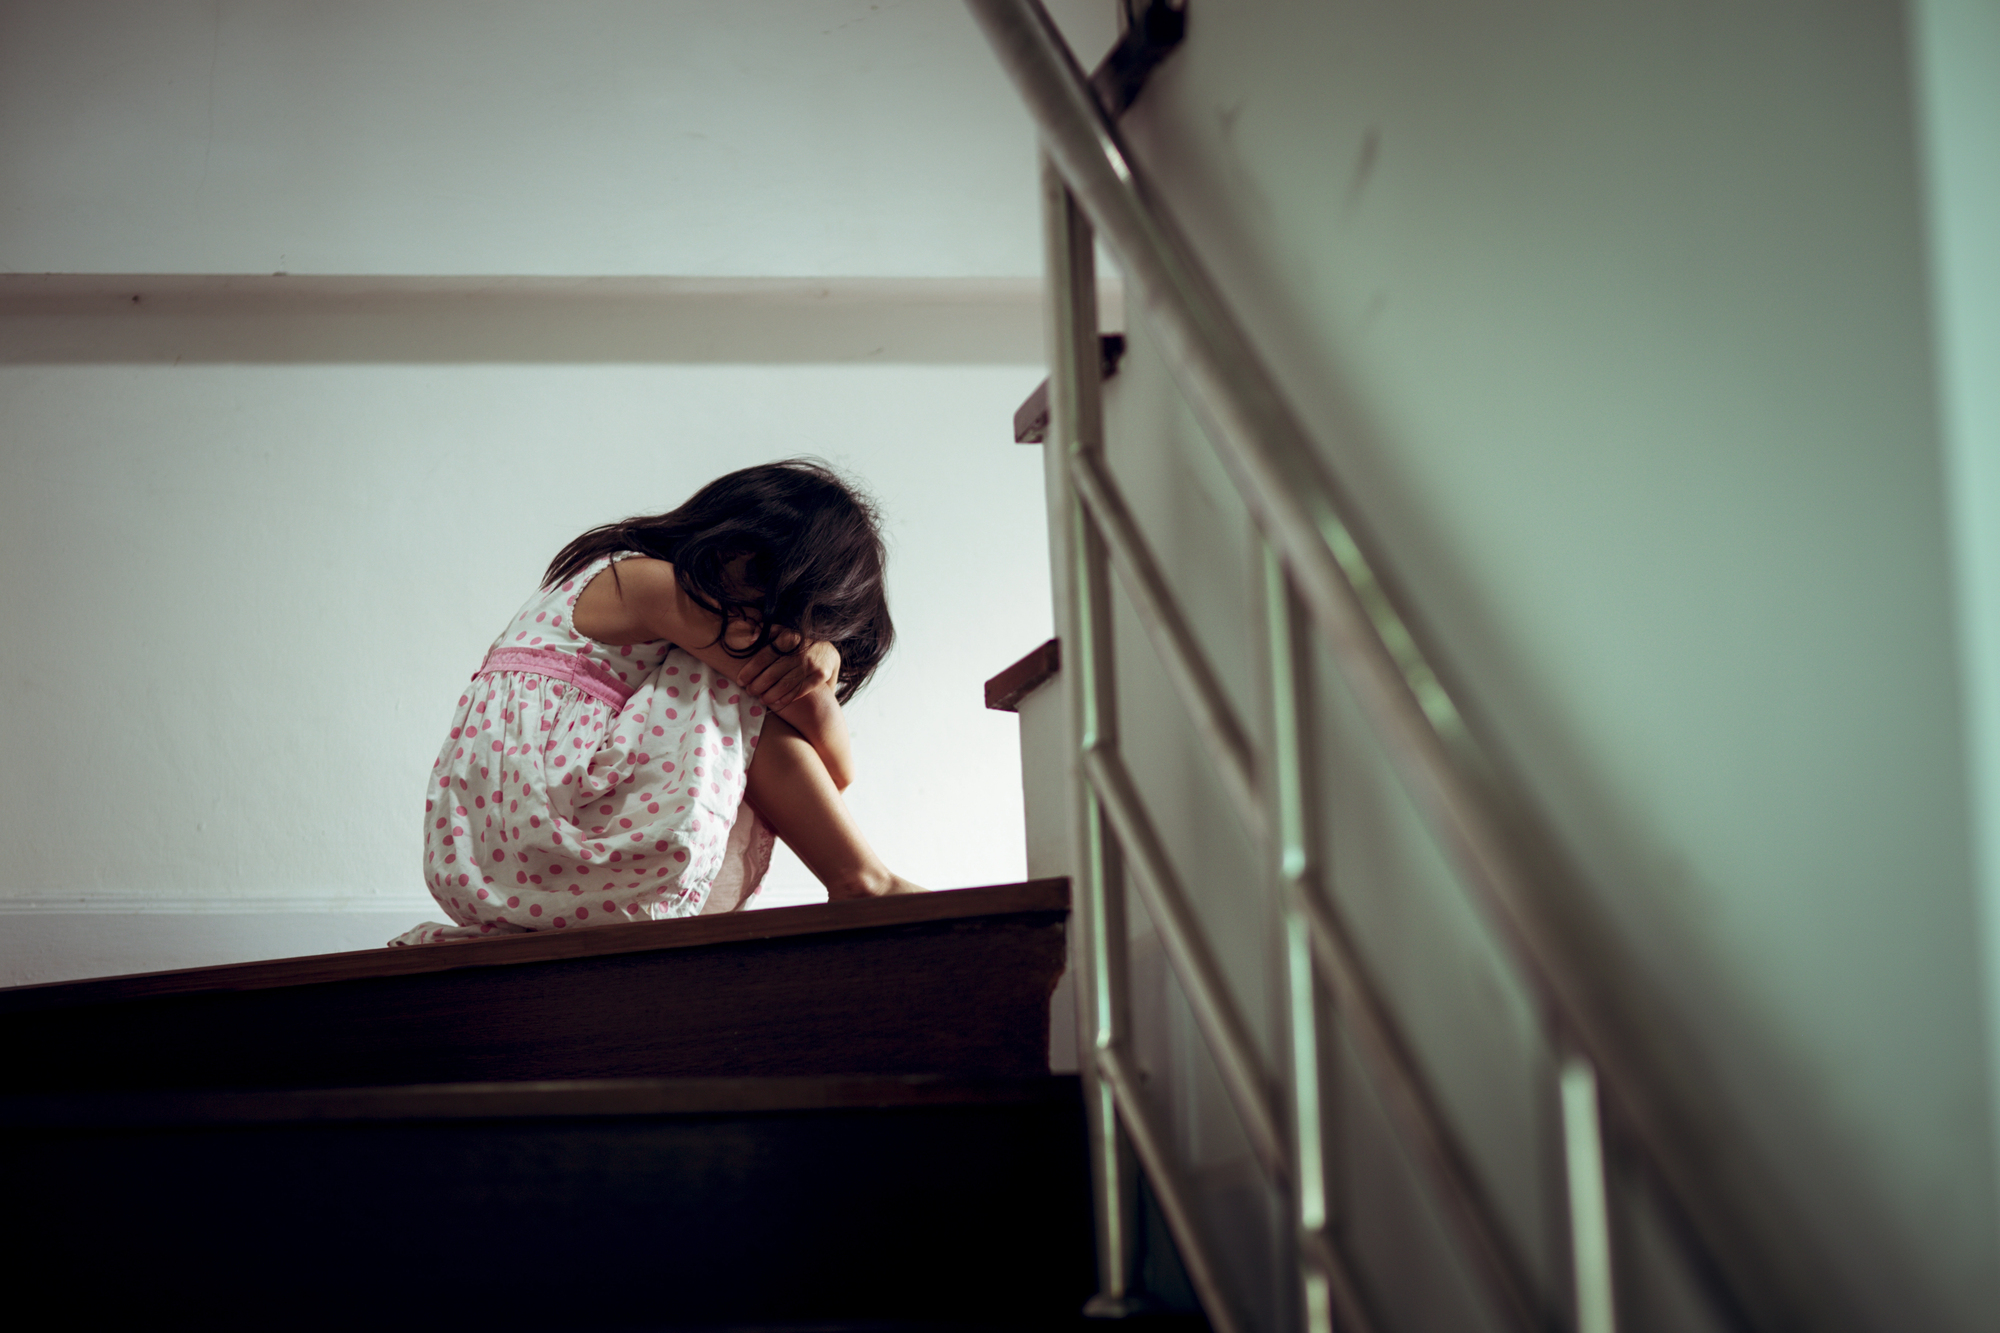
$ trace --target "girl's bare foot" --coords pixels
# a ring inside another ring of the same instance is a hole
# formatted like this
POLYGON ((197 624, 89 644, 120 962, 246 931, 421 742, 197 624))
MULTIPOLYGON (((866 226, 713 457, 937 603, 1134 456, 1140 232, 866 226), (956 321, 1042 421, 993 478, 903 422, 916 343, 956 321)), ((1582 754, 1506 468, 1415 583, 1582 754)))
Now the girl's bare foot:
POLYGON ((830 902, 926 891, 920 886, 892 873, 870 847, 854 823, 818 752, 784 718, 769 715, 747 772, 746 799, 826 887, 830 902))
POLYGON ((858 875, 844 880, 827 882, 829 901, 851 900, 905 894, 929 892, 926 888, 885 870, 880 875, 858 875))

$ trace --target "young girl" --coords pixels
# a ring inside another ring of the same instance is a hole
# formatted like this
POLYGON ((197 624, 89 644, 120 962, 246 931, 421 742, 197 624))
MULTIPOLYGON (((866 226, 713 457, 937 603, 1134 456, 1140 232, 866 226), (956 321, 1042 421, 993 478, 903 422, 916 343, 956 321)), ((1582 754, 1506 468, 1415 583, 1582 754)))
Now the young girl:
POLYGON ((884 551, 873 509, 827 468, 797 459, 736 471, 711 483, 675 511, 597 527, 569 543, 550 564, 541 590, 499 636, 463 697, 434 770, 425 819, 425 879, 453 924, 425 923, 390 943, 414 944, 734 910, 755 893, 778 835, 837 899, 917 891, 879 861, 850 819, 840 796, 853 772, 842 707, 873 673, 894 639, 884 591, 884 551))

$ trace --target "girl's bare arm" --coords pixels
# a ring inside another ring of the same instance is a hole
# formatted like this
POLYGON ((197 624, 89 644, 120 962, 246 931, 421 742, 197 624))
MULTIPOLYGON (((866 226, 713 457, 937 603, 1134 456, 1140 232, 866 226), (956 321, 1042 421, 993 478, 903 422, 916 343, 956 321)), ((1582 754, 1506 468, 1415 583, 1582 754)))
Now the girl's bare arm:
POLYGON ((718 637, 722 620, 693 601, 681 588, 669 562, 639 556, 616 563, 617 578, 608 570, 594 578, 578 597, 571 623, 581 635, 615 645, 667 639, 724 677, 739 682, 799 731, 820 755, 837 787, 844 790, 852 780, 852 754, 845 719, 831 689, 839 669, 838 654, 824 644, 781 656, 768 650, 749 660, 733 656, 718 637))

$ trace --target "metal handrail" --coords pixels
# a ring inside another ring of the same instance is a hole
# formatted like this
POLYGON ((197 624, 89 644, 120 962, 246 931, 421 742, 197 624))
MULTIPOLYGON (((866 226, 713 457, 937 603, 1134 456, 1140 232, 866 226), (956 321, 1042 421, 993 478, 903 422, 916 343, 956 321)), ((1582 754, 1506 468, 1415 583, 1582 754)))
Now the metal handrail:
MULTIPOLYGON (((1534 1328, 1544 1322, 1517 1253, 1506 1243, 1491 1203, 1436 1110, 1436 1101, 1346 932, 1326 901, 1312 893, 1299 893, 1295 904, 1307 927, 1309 946, 1332 985, 1337 1004, 1404 1145, 1428 1180, 1473 1269, 1517 1328, 1534 1328)), ((1069 459, 1070 479, 1090 512, 1167 673, 1216 762, 1244 832, 1256 844, 1267 838, 1269 821, 1252 769, 1251 748, 1217 675, 1174 599, 1156 559, 1103 462, 1087 451, 1069 459)), ((1263 1081, 1250 1054, 1251 1044, 1207 958, 1181 943, 1197 931, 1190 910, 1129 781, 1100 754, 1085 760, 1085 774, 1115 825, 1134 827, 1125 840, 1139 852, 1140 888, 1154 916, 1166 924, 1162 942, 1205 1036, 1227 1065, 1225 1085, 1259 1148, 1259 1160, 1275 1179, 1285 1175, 1275 1146, 1275 1121, 1266 1107, 1244 1108, 1263 1081)), ((1363 1324, 1356 1292, 1340 1292, 1347 1327, 1363 1324)))
MULTIPOLYGON (((1092 229, 1113 251, 1179 385, 1406 788, 1463 881, 1472 889, 1534 991, 1564 1058, 1565 1136, 1573 1145, 1588 1129, 1588 1150, 1570 1154, 1572 1197, 1587 1212, 1594 1187, 1597 1217, 1577 1216, 1573 1223, 1604 1227, 1599 1115, 1611 1121, 1653 1176, 1702 1257, 1752 1325, 1772 1329, 1843 1324, 1821 1264, 1715 1165, 1723 1135, 1693 1096, 1675 1096, 1666 1084, 1679 1052, 1611 977, 1592 969, 1574 920, 1562 921, 1513 844, 1524 832, 1495 799, 1497 769, 1474 737, 1344 518, 1347 506, 1322 470, 1312 442, 1210 281, 1159 208, 1038 0, 967 0, 1037 123, 1046 153, 1092 229)), ((1316 953, 1331 961, 1349 953, 1323 913, 1307 913, 1316 953)), ((1579 1306, 1595 1303, 1579 1276, 1579 1306)), ((1220 746, 1225 775, 1238 756, 1220 746)))

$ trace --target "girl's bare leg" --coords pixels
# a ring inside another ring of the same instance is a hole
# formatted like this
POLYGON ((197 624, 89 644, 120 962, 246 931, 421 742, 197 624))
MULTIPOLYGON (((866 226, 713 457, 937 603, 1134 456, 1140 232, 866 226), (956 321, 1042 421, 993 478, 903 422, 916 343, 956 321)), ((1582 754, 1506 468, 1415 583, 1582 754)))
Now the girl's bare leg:
POLYGON ((853 821, 819 754, 797 729, 772 714, 766 720, 748 771, 745 799, 827 888, 830 901, 920 891, 920 887, 893 874, 874 852, 853 821))

